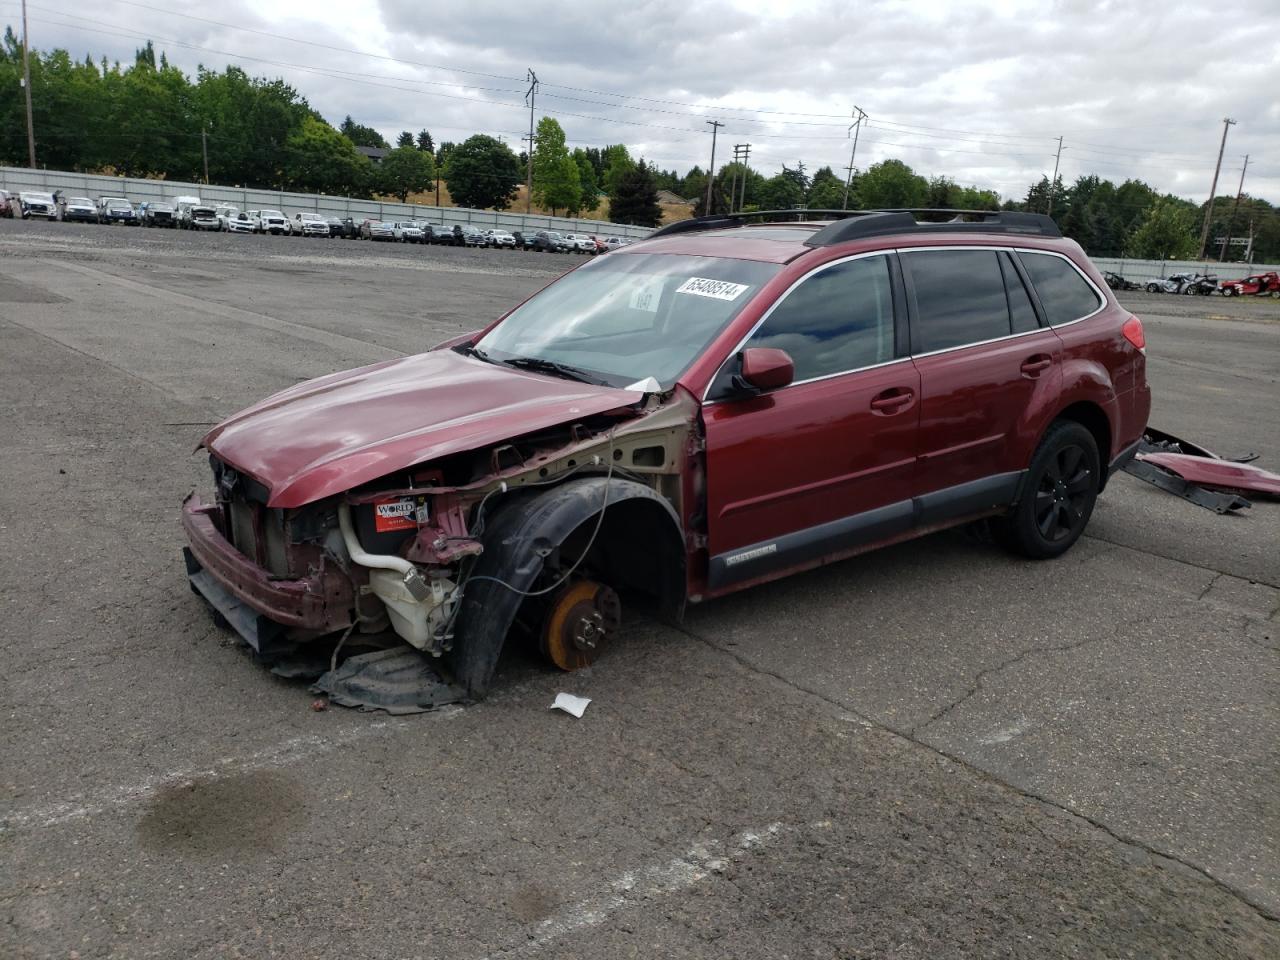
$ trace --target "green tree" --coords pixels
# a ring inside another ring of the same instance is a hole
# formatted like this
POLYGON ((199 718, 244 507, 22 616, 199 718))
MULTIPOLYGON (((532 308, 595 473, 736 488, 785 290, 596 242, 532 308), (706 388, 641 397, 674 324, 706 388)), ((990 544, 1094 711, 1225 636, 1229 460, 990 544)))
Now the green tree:
POLYGON ((612 198, 615 192, 619 189, 623 176, 637 166, 624 145, 619 144, 605 147, 602 153, 604 168, 600 181, 605 193, 612 198))
POLYGON ((418 149, 429 154, 434 154, 434 144, 431 136, 426 129, 422 129, 418 134, 416 140, 418 149))
POLYGON ((1029 189, 1023 204, 1023 209, 1028 212, 1037 213, 1048 213, 1055 221, 1059 221, 1066 214, 1069 204, 1069 192, 1065 190, 1060 175, 1051 184, 1047 175, 1043 177, 1029 189))
POLYGON ((538 122, 534 142, 534 178, 533 187, 534 199, 554 215, 557 209, 577 209, 581 206, 582 195, 580 173, 567 148, 565 134, 559 123, 553 117, 544 117, 538 122))
POLYGON ((478 134, 449 149, 443 176, 454 202, 464 207, 506 209, 514 198, 522 175, 516 156, 505 144, 490 136, 478 134))
POLYGON ((760 188, 758 201, 760 210, 788 210, 805 206, 809 183, 801 165, 796 168, 789 168, 784 165, 781 172, 763 183, 760 188))
POLYGON ((576 148, 571 155, 577 167, 581 194, 580 210, 574 212, 587 211, 594 211, 598 205, 599 189, 597 182, 595 167, 587 153, 583 148, 576 148))
POLYGON ((390 145, 380 133, 371 127, 355 123, 349 114, 339 127, 339 131, 349 138, 355 145, 373 148, 389 149, 390 145))
POLYGON ((307 116, 285 144, 285 185, 295 190, 340 195, 361 194, 368 186, 372 171, 371 166, 366 158, 357 152, 351 140, 314 116, 307 116))
POLYGON ((397 196, 402 203, 407 201, 408 194, 424 191, 433 184, 435 177, 435 164, 431 154, 422 152, 413 145, 404 145, 391 150, 376 167, 376 183, 381 192, 397 196))
POLYGON ((656 186, 651 172, 645 162, 639 161, 620 175, 616 189, 610 198, 610 209, 609 218, 610 222, 652 227, 661 224, 662 212, 657 200, 656 186))
POLYGON ((1194 213, 1171 198, 1163 197, 1154 202, 1130 238, 1128 251, 1131 256, 1148 259, 1179 259, 1191 256, 1196 252, 1196 242, 1194 236, 1196 221, 1194 213))
POLYGON ((806 201, 807 206, 812 209, 841 209, 844 201, 845 182, 834 171, 830 166, 825 166, 815 171, 806 201))
POLYGON ((960 209, 983 210, 999 211, 1000 207, 1000 198, 994 191, 979 189, 975 187, 960 187, 954 200, 960 209))
POLYGON ((396 148, 411 147, 415 146, 415 139, 413 134, 409 131, 402 131, 397 138, 396 144, 396 148))
POLYGON ((906 164, 899 160, 890 159, 871 166, 857 178, 858 208, 867 209, 918 208, 923 206, 928 197, 929 184, 925 178, 917 174, 906 164))
MULTIPOLYGON (((696 202, 700 198, 705 197, 707 182, 707 174, 696 164, 686 174, 680 182, 676 192, 684 198, 696 202)), ((748 202, 756 195, 752 194, 748 202)))

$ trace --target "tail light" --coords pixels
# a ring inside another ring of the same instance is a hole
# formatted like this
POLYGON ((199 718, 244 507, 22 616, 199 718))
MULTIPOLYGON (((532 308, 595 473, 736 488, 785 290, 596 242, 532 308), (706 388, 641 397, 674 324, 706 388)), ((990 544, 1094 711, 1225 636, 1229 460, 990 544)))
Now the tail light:
POLYGON ((1125 338, 1137 349, 1145 354, 1145 336, 1142 324, 1138 317, 1131 315, 1122 328, 1122 332, 1125 338))

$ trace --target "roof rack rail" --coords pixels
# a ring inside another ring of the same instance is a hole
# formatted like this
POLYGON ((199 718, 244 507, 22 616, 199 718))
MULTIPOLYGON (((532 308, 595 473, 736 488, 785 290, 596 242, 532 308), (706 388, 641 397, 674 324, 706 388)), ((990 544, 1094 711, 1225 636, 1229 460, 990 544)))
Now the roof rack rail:
POLYGON ((753 221, 767 219, 773 222, 785 222, 789 219, 804 222, 831 220, 835 221, 817 230, 804 243, 811 247, 827 246, 860 238, 893 234, 951 232, 1012 233, 1058 238, 1062 232, 1048 215, 1007 211, 924 208, 895 208, 870 210, 798 209, 758 211, 712 215, 674 222, 650 234, 650 238, 729 227, 742 227, 753 221), (917 216, 929 217, 946 216, 947 220, 918 220, 917 216))
POLYGON ((856 211, 793 209, 738 212, 729 214, 714 214, 677 221, 660 228, 644 239, 695 231, 709 230, 724 227, 745 226, 748 221, 767 218, 774 222, 780 221, 785 217, 790 217, 800 221, 811 220, 814 214, 822 214, 826 218, 852 215, 856 211))
POLYGON ((807 246, 820 247, 867 237, 905 233, 1009 233, 1058 238, 1063 236, 1056 224, 1048 215, 1008 211, 908 208, 891 210, 860 211, 858 216, 842 219, 817 231, 804 242, 807 246), (932 216, 943 215, 951 218, 943 221, 917 220, 917 215, 932 216))

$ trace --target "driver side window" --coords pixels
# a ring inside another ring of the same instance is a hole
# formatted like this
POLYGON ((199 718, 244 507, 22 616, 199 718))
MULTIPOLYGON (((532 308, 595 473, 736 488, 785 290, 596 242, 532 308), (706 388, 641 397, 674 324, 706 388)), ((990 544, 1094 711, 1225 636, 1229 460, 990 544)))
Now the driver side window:
POLYGON ((848 372, 894 359, 894 320, 891 279, 887 256, 874 256, 837 263, 808 277, 782 299, 744 346, 786 350, 794 362, 796 382, 848 372))

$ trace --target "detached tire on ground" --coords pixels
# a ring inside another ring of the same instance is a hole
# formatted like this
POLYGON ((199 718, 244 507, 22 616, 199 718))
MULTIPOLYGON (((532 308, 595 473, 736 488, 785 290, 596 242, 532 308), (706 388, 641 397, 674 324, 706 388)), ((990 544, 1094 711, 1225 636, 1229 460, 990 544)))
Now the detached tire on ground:
POLYGON ((1097 499, 1100 479, 1100 458, 1093 435, 1082 425, 1073 421, 1059 420, 1051 425, 1033 456, 1020 499, 1009 515, 993 521, 992 530, 998 542, 1011 551, 1033 559, 1047 559, 1060 556, 1072 546, 1086 527, 1097 499))

